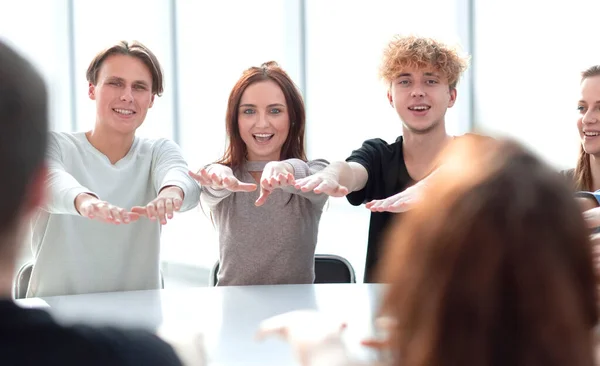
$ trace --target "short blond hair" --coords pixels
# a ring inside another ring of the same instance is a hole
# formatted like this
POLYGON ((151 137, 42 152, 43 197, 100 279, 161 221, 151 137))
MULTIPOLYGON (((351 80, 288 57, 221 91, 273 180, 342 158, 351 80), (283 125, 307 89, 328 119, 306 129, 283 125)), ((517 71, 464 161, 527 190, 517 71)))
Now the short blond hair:
POLYGON ((432 38, 422 37, 413 35, 405 36, 396 35, 389 43, 384 51, 382 62, 380 68, 380 76, 387 84, 400 75, 404 70, 412 68, 422 69, 425 68, 432 68, 440 72, 446 76, 450 87, 455 88, 463 72, 467 69, 469 61, 469 56, 462 55, 458 46, 452 47, 432 38))

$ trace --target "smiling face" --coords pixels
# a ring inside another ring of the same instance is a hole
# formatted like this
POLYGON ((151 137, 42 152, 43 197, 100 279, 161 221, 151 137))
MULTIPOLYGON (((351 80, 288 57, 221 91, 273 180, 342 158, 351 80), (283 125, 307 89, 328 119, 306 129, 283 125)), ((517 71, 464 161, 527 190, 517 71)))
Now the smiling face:
POLYGON ((135 57, 117 54, 107 57, 100 68, 96 85, 89 83, 89 98, 96 101, 96 127, 101 129, 128 135, 133 134, 145 119, 148 109, 152 107, 154 99, 152 91, 152 77, 150 71, 144 63, 135 57))
POLYGON ((581 84, 581 95, 578 104, 578 109, 580 116, 577 121, 577 125, 583 148, 587 154, 598 156, 600 155, 600 76, 592 76, 583 80, 581 84))
POLYGON ((242 95, 238 111, 238 122, 240 134, 247 148, 247 160, 252 161, 280 161, 282 147, 288 137, 290 122, 286 100, 283 92, 276 82, 269 80, 254 83, 248 86, 242 95))
POLYGON ((388 99, 397 112, 405 127, 408 131, 419 134, 424 134, 440 126, 444 126, 446 110, 454 105, 456 98, 456 89, 450 89, 447 78, 435 70, 425 69, 409 69, 400 73, 396 78, 392 80, 388 94, 388 99))

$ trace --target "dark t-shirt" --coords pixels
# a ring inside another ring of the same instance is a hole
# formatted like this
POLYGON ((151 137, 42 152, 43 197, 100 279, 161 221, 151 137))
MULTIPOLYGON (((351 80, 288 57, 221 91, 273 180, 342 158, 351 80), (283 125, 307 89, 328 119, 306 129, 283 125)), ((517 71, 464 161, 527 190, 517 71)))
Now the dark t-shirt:
POLYGON ((107 366, 130 365, 159 366, 182 365, 172 347, 150 332, 139 330, 123 330, 107 327, 94 327, 81 325, 71 326, 62 326, 56 323, 47 312, 37 309, 22 309, 11 300, 0 300, 0 365, 6 366, 29 365, 59 366, 78 365, 92 366, 99 365, 107 366))
MULTIPOLYGON (((368 181, 362 190, 350 193, 347 198, 352 205, 359 205, 374 200, 387 198, 404 190, 414 183, 407 170, 404 159, 402 147, 403 136, 399 136, 394 143, 390 144, 381 139, 373 139, 365 141, 361 148, 353 151, 350 157, 346 158, 346 162, 355 162, 364 166, 368 173, 368 181)), ((371 212, 364 282, 374 282, 374 269, 378 262, 382 237, 394 216, 399 214, 384 212, 371 212)))

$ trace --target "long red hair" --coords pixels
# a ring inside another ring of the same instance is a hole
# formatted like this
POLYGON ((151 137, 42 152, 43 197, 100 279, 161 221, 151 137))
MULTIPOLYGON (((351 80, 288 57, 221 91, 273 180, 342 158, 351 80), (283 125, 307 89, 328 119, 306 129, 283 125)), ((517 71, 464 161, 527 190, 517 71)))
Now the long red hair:
POLYGON ((290 127, 287 138, 282 148, 280 159, 296 158, 306 161, 304 138, 305 138, 305 107, 301 93, 289 76, 275 61, 263 63, 260 67, 252 67, 246 70, 233 88, 229 96, 226 117, 226 130, 228 138, 228 143, 225 153, 216 163, 225 165, 235 169, 243 164, 247 156, 247 148, 240 135, 238 120, 239 107, 242 96, 247 87, 258 82, 270 80, 278 84, 284 94, 289 115, 290 127))

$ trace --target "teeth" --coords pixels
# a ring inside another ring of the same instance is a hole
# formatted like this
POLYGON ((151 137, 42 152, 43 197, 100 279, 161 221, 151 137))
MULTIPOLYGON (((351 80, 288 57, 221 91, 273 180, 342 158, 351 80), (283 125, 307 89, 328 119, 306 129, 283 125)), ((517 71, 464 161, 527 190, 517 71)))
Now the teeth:
POLYGON ((274 135, 272 134, 254 134, 255 137, 264 138, 268 138, 274 135))
POLYGON ((426 106, 415 106, 408 109, 415 110, 425 110, 430 108, 426 106))
POLYGON ((130 110, 120 109, 114 109, 114 111, 120 114, 129 115, 133 114, 134 112, 130 110))
POLYGON ((596 136, 600 135, 600 132, 584 132, 585 136, 596 136))

